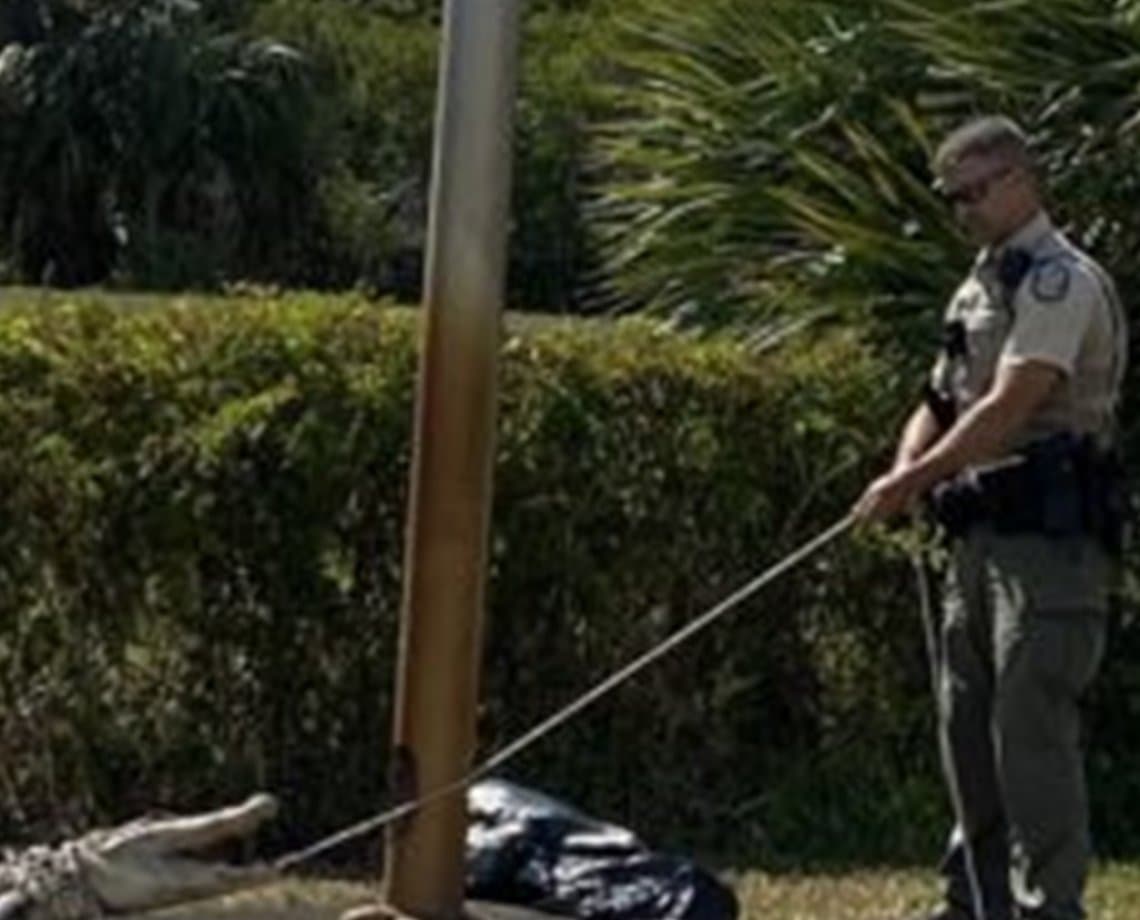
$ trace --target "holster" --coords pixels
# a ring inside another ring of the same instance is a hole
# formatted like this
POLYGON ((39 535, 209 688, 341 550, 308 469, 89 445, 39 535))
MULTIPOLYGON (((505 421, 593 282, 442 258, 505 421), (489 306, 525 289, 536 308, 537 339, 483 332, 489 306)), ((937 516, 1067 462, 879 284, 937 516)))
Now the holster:
POLYGON ((1004 534, 1035 533, 1054 538, 1092 535, 1114 554, 1122 552, 1129 512, 1129 501, 1121 463, 1115 451, 1100 450, 1091 437, 1062 433, 1034 442, 1011 457, 989 467, 967 472, 937 486, 927 498, 931 512, 951 537, 959 537, 983 523, 1004 534))

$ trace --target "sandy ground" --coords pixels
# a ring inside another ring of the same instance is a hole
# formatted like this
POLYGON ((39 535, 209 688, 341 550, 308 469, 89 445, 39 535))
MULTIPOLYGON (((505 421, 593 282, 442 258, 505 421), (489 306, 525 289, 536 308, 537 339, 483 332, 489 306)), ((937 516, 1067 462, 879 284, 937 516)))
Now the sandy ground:
MULTIPOLYGON (((376 889, 360 884, 298 880, 286 882, 252 893, 136 916, 148 920, 264 920, 336 920, 345 910, 374 902, 377 895, 376 889)), ((530 911, 480 904, 473 905, 473 916, 488 920, 541 920, 550 916, 530 911)))
POLYGON ((138 916, 154 920, 270 920, 335 920, 345 910, 368 902, 376 897, 376 892, 367 886, 340 882, 288 881, 259 891, 138 916))
MULTIPOLYGON (((922 908, 930 908, 937 900, 939 885, 934 872, 922 869, 900 870, 885 869, 798 875, 770 875, 758 870, 729 878, 741 902, 740 920, 889 920, 917 915, 922 908)), ((376 901, 378 887, 342 882, 306 880, 292 879, 251 894, 148 915, 149 920, 335 920, 347 909, 376 901)), ((1090 881, 1088 914, 1097 920, 1136 920, 1140 915, 1140 864, 1098 864, 1090 881)), ((492 920, 557 920, 529 911, 476 904, 472 914, 492 920)))

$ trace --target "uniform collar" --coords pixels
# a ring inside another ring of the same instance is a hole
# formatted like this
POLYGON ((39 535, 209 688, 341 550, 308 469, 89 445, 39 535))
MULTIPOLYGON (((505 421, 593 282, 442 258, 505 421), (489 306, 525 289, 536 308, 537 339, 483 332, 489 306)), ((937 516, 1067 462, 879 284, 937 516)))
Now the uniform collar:
POLYGON ((1012 249, 1020 249, 1031 252, 1055 229, 1047 213, 1041 209, 1009 237, 1000 244, 983 248, 979 255, 979 264, 996 264, 1005 252, 1012 249))

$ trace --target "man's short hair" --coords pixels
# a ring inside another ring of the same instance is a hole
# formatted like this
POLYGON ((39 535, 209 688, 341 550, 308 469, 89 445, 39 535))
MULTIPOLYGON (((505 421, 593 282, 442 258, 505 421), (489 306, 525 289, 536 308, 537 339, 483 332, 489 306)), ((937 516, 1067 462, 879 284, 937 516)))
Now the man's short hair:
POLYGON ((1005 116, 990 115, 971 120, 954 131, 941 143, 933 159, 932 168, 935 175, 941 177, 957 163, 969 156, 1000 154, 1014 164, 1031 170, 1033 165, 1027 135, 1017 123, 1005 116))

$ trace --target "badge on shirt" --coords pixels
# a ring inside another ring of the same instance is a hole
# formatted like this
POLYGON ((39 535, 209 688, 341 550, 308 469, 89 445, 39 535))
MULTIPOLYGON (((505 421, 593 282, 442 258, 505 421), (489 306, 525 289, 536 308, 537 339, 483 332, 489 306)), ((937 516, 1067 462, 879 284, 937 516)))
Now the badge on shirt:
POLYGON ((1069 291, 1071 280, 1070 269, 1062 259, 1050 259, 1039 264, 1033 274, 1032 283, 1032 292, 1035 298, 1042 302, 1056 302, 1064 299, 1069 291))

